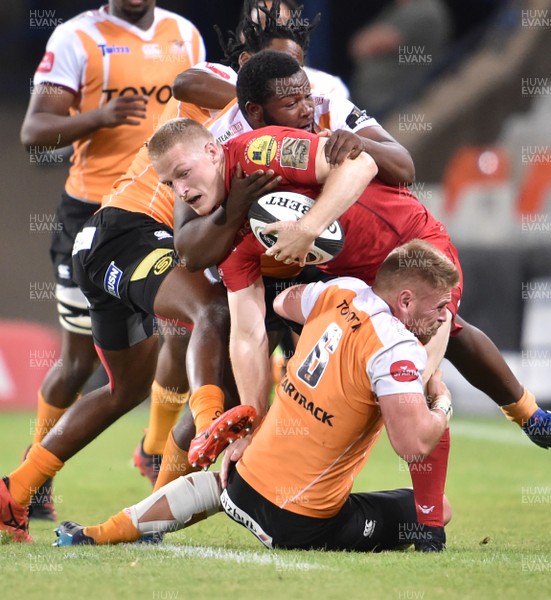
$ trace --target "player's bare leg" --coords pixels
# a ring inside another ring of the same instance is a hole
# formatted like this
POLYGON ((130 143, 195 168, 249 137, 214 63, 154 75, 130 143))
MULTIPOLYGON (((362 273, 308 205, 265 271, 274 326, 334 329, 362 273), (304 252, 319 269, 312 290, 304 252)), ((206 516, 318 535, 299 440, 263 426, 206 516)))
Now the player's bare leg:
MULTIPOLYGON (((149 393, 155 370, 158 348, 158 338, 151 337, 125 350, 102 352, 102 360, 110 377, 110 383, 85 395, 67 411, 39 444, 33 445, 23 463, 5 479, 7 493, 5 501, 12 503, 17 509, 23 509, 28 506, 34 492, 63 467, 64 462, 73 456, 121 416, 136 406, 146 398, 149 393)), ((28 525, 24 517, 18 525, 20 529, 28 525)), ((10 530, 0 523, 0 529, 10 530)))
POLYGON ((65 415, 43 440, 41 444, 44 448, 64 462, 78 452, 121 416, 139 404, 148 396, 156 367, 158 351, 158 338, 152 337, 126 349, 114 351, 102 350, 102 360, 110 377, 110 383, 83 396, 65 415))
MULTIPOLYGON (((38 406, 33 443, 39 443, 78 397, 86 382, 100 363, 90 335, 70 331, 61 327, 61 350, 59 360, 49 370, 38 393, 38 406)), ((56 521, 57 517, 53 496, 53 481, 49 479, 33 493, 31 517, 35 519, 56 521)), ((89 316, 84 317, 89 324, 89 316)), ((25 453, 25 458, 30 446, 25 453)))
POLYGON ((48 372, 41 386, 42 395, 48 404, 59 409, 65 409, 72 405, 86 382, 99 364, 99 359, 96 352, 91 335, 78 334, 62 329, 62 340, 60 358, 58 364, 53 366, 48 372))
POLYGON ((492 341, 484 332, 458 317, 456 322, 464 328, 456 336, 450 338, 446 357, 458 370, 465 379, 474 386, 485 393, 500 406, 514 403, 519 400, 523 393, 524 389, 513 373, 492 341))
POLYGON ((222 385, 224 371, 227 360, 227 346, 226 342, 229 338, 229 315, 225 290, 221 284, 210 284, 201 273, 191 273, 181 266, 177 266, 168 275, 160 286, 154 302, 154 311, 164 319, 174 322, 187 322, 193 324, 193 330, 186 353, 187 375, 190 387, 193 391, 208 381, 222 385), (200 335, 195 335, 196 330, 200 330, 200 335))

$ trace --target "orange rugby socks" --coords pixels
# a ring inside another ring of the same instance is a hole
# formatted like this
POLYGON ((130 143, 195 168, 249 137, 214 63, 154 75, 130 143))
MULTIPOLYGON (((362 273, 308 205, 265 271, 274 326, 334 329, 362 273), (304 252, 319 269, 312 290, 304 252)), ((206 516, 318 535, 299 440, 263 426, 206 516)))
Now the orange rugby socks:
POLYGON ((189 392, 179 393, 166 388, 154 381, 152 386, 149 425, 143 443, 143 448, 146 453, 152 455, 162 455, 170 431, 177 421, 180 411, 189 398, 189 392))
POLYGON ((48 404, 45 400, 41 390, 38 390, 38 398, 37 413, 33 443, 39 443, 61 418, 68 408, 59 408, 48 404))
POLYGON ((170 432, 166 444, 162 453, 163 457, 154 491, 156 491, 168 483, 179 477, 198 470, 191 466, 188 460, 188 452, 181 449, 175 442, 172 432, 170 432))
POLYGON ((538 406, 536 402, 535 397, 530 391, 525 388, 522 396, 517 402, 500 407, 502 411, 508 419, 515 422, 520 426, 523 426, 538 409, 538 406))
POLYGON ((39 444, 34 444, 30 449, 23 463, 14 471, 9 476, 9 486, 10 492, 15 501, 24 506, 29 504, 32 496, 36 493, 38 489, 48 478, 52 477, 62 468, 64 463, 57 457, 45 448, 39 444))
POLYGON ((206 430, 213 420, 220 416, 224 410, 224 393, 222 389, 214 385, 205 385, 198 388, 191 396, 189 402, 190 409, 194 418, 197 435, 206 430))
POLYGON ((126 512, 122 511, 108 519, 105 523, 98 525, 85 527, 83 531, 84 534, 94 539, 97 545, 111 544, 127 542, 133 542, 139 539, 141 535, 138 529, 134 526, 130 517, 126 512))

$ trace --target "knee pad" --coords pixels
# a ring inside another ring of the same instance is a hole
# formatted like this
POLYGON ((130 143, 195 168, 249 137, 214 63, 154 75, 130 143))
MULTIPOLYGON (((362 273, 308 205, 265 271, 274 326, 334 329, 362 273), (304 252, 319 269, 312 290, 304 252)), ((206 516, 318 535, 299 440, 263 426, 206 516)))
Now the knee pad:
POLYGON ((201 518, 207 517, 220 511, 221 507, 220 500, 221 486, 217 475, 211 472, 203 471, 180 477, 164 486, 142 501, 126 510, 136 528, 138 528, 142 536, 181 529, 201 518), (152 520, 142 521, 142 519, 158 501, 165 498, 171 514, 161 515, 165 517, 152 520))
POLYGON ((75 333, 85 335, 92 335, 91 320, 87 301, 81 290, 77 287, 69 287, 56 284, 56 296, 59 321, 62 327, 66 330, 75 333))

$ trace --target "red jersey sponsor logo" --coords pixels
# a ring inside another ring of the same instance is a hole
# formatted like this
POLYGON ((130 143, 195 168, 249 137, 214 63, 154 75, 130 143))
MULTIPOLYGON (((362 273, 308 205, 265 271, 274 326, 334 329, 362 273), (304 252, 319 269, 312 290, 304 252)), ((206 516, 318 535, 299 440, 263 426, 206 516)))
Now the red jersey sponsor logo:
POLYGON ((207 62, 205 66, 211 71, 220 77, 224 79, 229 80, 231 76, 227 73, 218 68, 214 65, 211 63, 207 62))
POLYGON ((308 168, 310 147, 310 140, 302 138, 295 138, 285 137, 282 142, 281 147, 281 152, 280 163, 282 167, 288 167, 301 170, 305 170, 308 168))
POLYGON ((53 69, 55 57, 53 52, 46 52, 42 60, 37 69, 37 72, 44 73, 48 73, 53 69))
POLYGON ((273 158, 274 160, 278 148, 276 136, 262 135, 249 141, 246 148, 247 157, 249 161, 259 165, 264 165, 268 168, 273 158))
POLYGON ((419 371, 413 362, 408 360, 400 360, 402 361, 397 361, 391 364, 390 369, 390 373, 393 378, 394 379, 399 382, 411 382, 417 380, 419 377, 419 371))

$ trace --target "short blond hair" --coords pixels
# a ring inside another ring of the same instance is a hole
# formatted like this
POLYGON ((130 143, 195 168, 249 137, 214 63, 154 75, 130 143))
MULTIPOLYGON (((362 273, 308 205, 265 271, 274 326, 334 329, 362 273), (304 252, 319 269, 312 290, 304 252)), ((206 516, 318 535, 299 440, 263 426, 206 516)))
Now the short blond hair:
POLYGON ((158 159, 177 144, 185 144, 192 145, 204 142, 214 141, 212 134, 201 124, 193 119, 183 118, 175 118, 168 121, 159 127, 147 143, 149 158, 152 162, 158 159))
POLYGON ((435 247, 424 240, 415 239, 391 251, 380 267, 375 278, 375 284, 379 290, 395 289, 413 281, 421 281, 436 289, 446 289, 453 288, 458 285, 460 279, 458 269, 448 257, 435 247))

